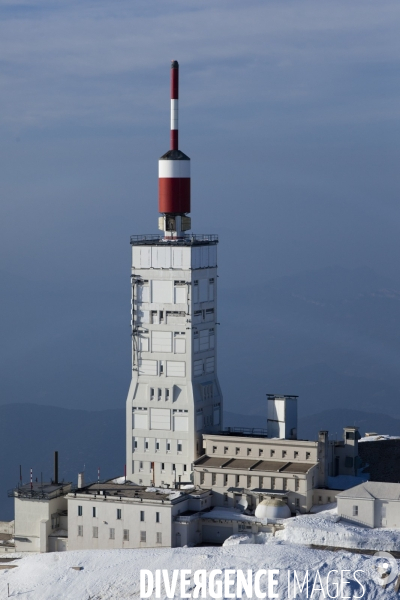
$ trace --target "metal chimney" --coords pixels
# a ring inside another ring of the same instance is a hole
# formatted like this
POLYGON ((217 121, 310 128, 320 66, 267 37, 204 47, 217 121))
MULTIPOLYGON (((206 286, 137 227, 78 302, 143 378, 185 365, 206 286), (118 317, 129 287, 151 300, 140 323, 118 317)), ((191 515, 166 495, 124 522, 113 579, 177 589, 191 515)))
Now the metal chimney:
POLYGON ((58 484, 58 451, 55 451, 54 454, 54 484, 58 484))

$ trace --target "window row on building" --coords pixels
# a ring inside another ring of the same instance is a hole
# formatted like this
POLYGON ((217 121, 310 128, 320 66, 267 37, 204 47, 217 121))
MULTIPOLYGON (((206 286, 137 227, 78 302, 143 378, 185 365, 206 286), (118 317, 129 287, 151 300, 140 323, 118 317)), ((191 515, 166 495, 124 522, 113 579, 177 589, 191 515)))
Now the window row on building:
MULTIPOLYGON (((123 541, 129 541, 130 537, 129 529, 123 529, 122 533, 122 537, 123 541)), ((139 531, 140 542, 147 542, 147 531, 139 531)), ((99 530, 98 526, 92 526, 92 538, 99 538, 99 530)), ((108 540, 116 540, 115 533, 115 528, 109 528, 109 533, 108 540)), ((162 532, 156 532, 156 544, 162 544, 162 532)), ((78 537, 83 537, 84 533, 83 532, 83 525, 78 525, 78 531, 77 533, 78 537)))
MULTIPOLYGON (((161 513, 156 510, 154 517, 154 521, 157 523, 161 523, 161 513)), ((122 508, 116 508, 116 519, 121 521, 122 517, 122 508)), ((146 519, 146 513, 143 509, 140 512, 140 521, 145 523, 146 519)), ((96 506, 92 506, 92 517, 94 518, 98 517, 98 512, 96 506)), ((78 516, 83 516, 83 505, 78 505, 77 510, 78 516)))
POLYGON ((217 444, 212 446, 212 454, 221 454, 221 451, 224 455, 231 456, 241 456, 263 458, 268 458, 292 460, 311 460, 311 451, 290 450, 277 448, 253 447, 233 446, 217 444))
MULTIPOLYGON (((177 465, 174 463, 158 462, 136 461, 137 467, 140 472, 147 472, 152 473, 153 469, 158 473, 167 474, 172 474, 176 473, 177 469, 177 465)), ((183 469, 183 474, 188 473, 187 464, 179 465, 179 467, 183 469)), ((133 461, 132 470, 133 474, 135 471, 135 461, 133 461)))
POLYGON ((184 448, 184 444, 183 440, 176 440, 156 438, 147 438, 133 437, 133 452, 137 451, 142 452, 146 452, 168 454, 182 454, 184 448))
POLYGON ((251 489, 263 489, 285 491, 300 491, 303 486, 300 479, 296 477, 281 477, 247 475, 243 475, 224 473, 213 473, 200 471, 199 476, 199 482, 201 486, 227 487, 231 487, 251 489))

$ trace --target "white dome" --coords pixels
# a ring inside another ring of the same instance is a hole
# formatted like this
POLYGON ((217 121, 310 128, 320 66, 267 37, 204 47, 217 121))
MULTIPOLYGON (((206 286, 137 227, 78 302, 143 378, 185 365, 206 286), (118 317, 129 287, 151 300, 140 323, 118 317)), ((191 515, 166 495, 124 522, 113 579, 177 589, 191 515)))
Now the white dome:
POLYGON ((276 498, 269 498, 259 503, 255 511, 255 516, 262 519, 279 519, 291 517, 291 512, 287 504, 283 500, 276 498))

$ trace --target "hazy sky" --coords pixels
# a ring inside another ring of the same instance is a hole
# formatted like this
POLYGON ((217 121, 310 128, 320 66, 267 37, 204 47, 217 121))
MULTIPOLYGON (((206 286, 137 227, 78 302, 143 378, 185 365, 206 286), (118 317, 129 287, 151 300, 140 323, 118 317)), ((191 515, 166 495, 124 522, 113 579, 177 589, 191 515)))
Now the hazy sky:
MULTIPOLYGON (((220 286, 235 288, 239 281, 265 281, 274 277, 334 265, 354 267, 369 266, 400 281, 398 270, 399 221, 400 7, 398 0, 311 0, 219 0, 152 2, 142 0, 50 1, 23 2, 0 0, 0 161, 1 183, 0 226, 0 271, 19 280, 29 302, 29 285, 43 281, 48 289, 87 290, 94 294, 115 293, 126 307, 129 324, 129 234, 155 232, 157 227, 157 160, 169 147, 169 61, 176 58, 181 65, 180 148, 192 158, 192 220, 195 233, 220 233, 220 286)), ((76 303, 76 322, 86 322, 76 303)), ((106 308, 101 318, 109 319, 106 308)))

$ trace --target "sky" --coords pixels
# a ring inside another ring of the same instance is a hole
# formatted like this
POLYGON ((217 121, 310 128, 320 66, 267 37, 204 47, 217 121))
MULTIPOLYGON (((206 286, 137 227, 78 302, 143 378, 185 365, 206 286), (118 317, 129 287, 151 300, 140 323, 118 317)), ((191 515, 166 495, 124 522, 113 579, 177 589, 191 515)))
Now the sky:
POLYGON ((180 62, 180 148, 192 158, 192 227, 195 233, 219 233, 219 286, 234 291, 238 284, 262 284, 275 278, 335 266, 353 269, 367 267, 400 283, 398 264, 399 213, 400 17, 399 1, 248 0, 147 2, 143 0, 49 1, 24 2, 0 0, 0 162, 1 184, 0 223, 0 275, 15 295, 19 324, 13 332, 7 313, 2 316, 7 330, 6 369, 10 376, 27 378, 26 387, 15 395, 3 392, 0 402, 30 400, 29 390, 38 367, 53 373, 41 401, 57 405, 60 373, 66 382, 75 379, 78 392, 70 405, 109 408, 129 381, 129 235, 157 232, 157 160, 169 147, 169 69, 172 58, 180 62), (90 393, 90 377, 74 346, 78 329, 88 331, 78 351, 109 371, 107 395, 96 405, 96 392, 90 393), (89 332, 121 326, 124 318, 124 344, 104 350, 108 338, 89 332), (32 292, 43 314, 34 325, 26 319, 32 292), (48 361, 49 349, 61 358, 56 370, 48 361), (118 378, 118 393, 112 390, 118 378))

